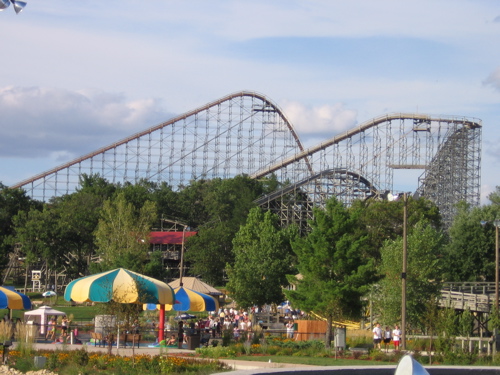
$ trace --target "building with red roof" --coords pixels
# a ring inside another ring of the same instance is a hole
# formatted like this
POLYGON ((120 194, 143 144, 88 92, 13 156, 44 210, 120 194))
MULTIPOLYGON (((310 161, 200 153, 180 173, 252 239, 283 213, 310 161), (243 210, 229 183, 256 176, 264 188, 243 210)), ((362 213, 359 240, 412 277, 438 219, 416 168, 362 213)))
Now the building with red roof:
MULTIPOLYGON (((173 272, 169 272, 169 276, 174 278, 178 276, 183 245, 189 237, 192 237, 198 233, 194 231, 154 231, 150 233, 150 252, 161 251, 162 253, 163 264, 167 271, 176 270, 173 272)), ((184 273, 186 272, 186 268, 190 268, 188 264, 184 264, 184 269, 185 267, 184 273)))

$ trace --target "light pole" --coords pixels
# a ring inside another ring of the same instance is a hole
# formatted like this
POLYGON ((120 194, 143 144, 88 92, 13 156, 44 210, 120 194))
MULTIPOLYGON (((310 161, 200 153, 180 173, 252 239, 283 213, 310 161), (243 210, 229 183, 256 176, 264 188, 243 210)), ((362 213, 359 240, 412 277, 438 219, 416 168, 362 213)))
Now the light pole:
POLYGON ((407 285, 406 281, 407 273, 407 194, 406 191, 403 195, 403 261, 401 278, 402 286, 402 300, 401 313, 402 317, 401 332, 401 344, 402 350, 406 350, 406 305, 407 285))
MULTIPOLYGON (((402 194, 403 198, 403 257, 402 262, 401 285, 401 349, 406 351, 406 308, 407 286, 407 219, 407 206, 408 196, 406 192, 402 194)), ((392 195, 394 194, 388 194, 387 199, 390 201, 395 201, 399 200, 400 194, 392 195)))

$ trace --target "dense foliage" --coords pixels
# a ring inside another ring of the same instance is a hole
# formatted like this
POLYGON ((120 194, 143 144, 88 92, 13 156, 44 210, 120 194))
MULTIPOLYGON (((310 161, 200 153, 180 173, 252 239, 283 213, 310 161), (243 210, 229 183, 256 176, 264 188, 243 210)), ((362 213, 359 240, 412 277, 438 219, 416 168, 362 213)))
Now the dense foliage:
MULTIPOLYGON (((13 274, 8 266, 9 260, 22 260, 22 266, 29 270, 36 266, 48 277, 44 282, 51 284, 55 273, 64 273, 71 279, 105 268, 122 266, 162 279, 177 276, 167 274, 162 264, 162 253, 149 251, 147 238, 149 231, 164 228, 167 221, 177 221, 199 234, 187 240, 185 259, 188 265, 188 274, 201 277, 210 284, 221 286, 229 280, 229 288, 242 306, 275 302, 282 299, 283 273, 288 273, 297 290, 286 293, 296 307, 321 314, 330 319, 356 316, 361 310, 361 297, 375 282, 379 287, 380 312, 386 316, 387 322, 396 322, 399 317, 401 255, 403 226, 403 201, 393 202, 374 200, 355 201, 348 209, 332 198, 323 209, 316 209, 308 234, 301 238, 292 237, 292 231, 279 228, 276 218, 255 208, 255 199, 274 190, 280 185, 275 177, 255 181, 246 176, 237 176, 231 179, 203 179, 195 181, 174 191, 168 184, 141 180, 136 183, 115 184, 98 175, 82 175, 79 186, 74 193, 40 202, 31 199, 21 189, 10 189, 0 183, 0 270, 4 271, 4 280, 13 274), (95 265, 96 257, 101 257, 101 264, 95 265)), ((481 207, 458 206, 458 213, 451 228, 444 233, 437 207, 426 199, 407 199, 409 267, 408 274, 409 318, 415 327, 430 310, 427 304, 442 281, 494 281, 496 220, 500 218, 500 187, 488 197, 492 203, 481 207)), ((16 285, 28 282, 29 271, 23 280, 15 280, 16 285)))
MULTIPOLYGON (((102 269, 120 266, 133 269, 157 278, 176 277, 176 273, 168 275, 162 264, 162 254, 158 252, 149 253, 148 234, 151 230, 169 229, 165 222, 178 221, 199 234, 186 243, 186 261, 192 275, 201 276, 206 281, 215 285, 223 285, 225 278, 225 266, 234 262, 232 239, 245 220, 257 197, 276 187, 276 178, 258 181, 242 176, 224 180, 220 179, 195 181, 176 192, 166 184, 142 180, 134 184, 113 184, 100 176, 82 174, 80 184, 74 193, 54 198, 45 203, 32 200, 21 189, 11 189, 0 184, 0 270, 7 266, 10 254, 17 248, 16 257, 24 259, 24 267, 29 270, 35 267, 47 276, 42 282, 51 285, 57 283, 54 273, 65 273, 70 280, 102 269), (102 261, 98 264, 94 263, 98 256, 102 261)), ((25 280, 15 280, 16 284, 29 281, 26 276, 25 280)))
POLYGON ((232 298, 243 308, 248 308, 254 306, 261 306, 274 303, 278 304, 284 300, 283 288, 288 285, 286 275, 293 271, 294 258, 292 252, 290 242, 294 234, 293 229, 280 229, 278 217, 269 211, 263 212, 258 206, 250 211, 245 225, 240 228, 233 241, 235 260, 234 265, 227 265, 229 278, 228 289, 231 293, 232 298))
POLYGON ((327 329, 326 346, 329 347, 332 337, 329 329, 334 318, 340 320, 359 316, 361 309, 361 298, 368 290, 369 284, 375 280, 375 264, 373 258, 365 256, 366 237, 357 236, 359 222, 358 217, 359 211, 346 209, 342 203, 333 198, 328 201, 324 210, 316 209, 314 213, 314 218, 311 222, 311 231, 308 235, 293 242, 293 250, 297 258, 297 268, 301 276, 289 275, 289 281, 297 289, 285 291, 286 295, 296 307, 306 311, 313 311, 327 319, 327 329))
MULTIPOLYGON (((429 303, 436 300, 441 288, 442 266, 441 250, 444 242, 443 235, 425 221, 417 223, 407 238, 407 284, 406 288, 407 324, 415 328, 425 328, 426 322, 420 319, 425 313, 429 303)), ((395 325, 401 321, 401 280, 403 239, 399 239, 386 241, 381 251, 382 259, 380 270, 383 277, 378 284, 379 288, 379 293, 375 299, 374 306, 380 311, 383 318, 384 324, 395 325)))

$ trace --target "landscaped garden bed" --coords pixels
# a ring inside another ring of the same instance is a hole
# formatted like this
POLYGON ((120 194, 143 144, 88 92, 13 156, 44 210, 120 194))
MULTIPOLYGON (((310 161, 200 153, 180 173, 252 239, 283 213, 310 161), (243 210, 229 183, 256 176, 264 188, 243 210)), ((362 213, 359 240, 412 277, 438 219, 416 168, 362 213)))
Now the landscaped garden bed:
POLYGON ((210 359, 181 357, 164 354, 152 355, 139 354, 132 357, 128 356, 110 355, 98 352, 88 352, 84 348, 77 350, 37 350, 30 353, 15 350, 10 351, 8 365, 13 368, 23 372, 40 369, 35 366, 34 356, 46 358, 44 368, 61 375, 70 374, 114 374, 118 373, 147 375, 152 374, 176 374, 185 373, 202 375, 229 370, 228 366, 222 362, 210 359))

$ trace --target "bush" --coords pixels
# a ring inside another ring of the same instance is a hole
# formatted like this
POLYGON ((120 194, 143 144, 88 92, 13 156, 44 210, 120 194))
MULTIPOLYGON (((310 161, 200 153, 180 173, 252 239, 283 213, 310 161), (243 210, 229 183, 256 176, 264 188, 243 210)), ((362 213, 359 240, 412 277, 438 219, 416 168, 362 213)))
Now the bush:
POLYGON ((381 351, 375 351, 373 352, 372 353, 372 359, 376 361, 390 361, 391 359, 388 354, 385 353, 381 351))
POLYGON ((206 358, 225 358, 229 357, 231 358, 236 356, 237 352, 235 348, 233 347, 228 347, 219 346, 215 347, 210 347, 198 348, 196 349, 196 353, 200 354, 201 357, 206 358))
POLYGON ((87 365, 89 361, 89 357, 88 353, 84 348, 76 350, 70 351, 71 361, 78 365, 79 366, 85 366, 87 365))

